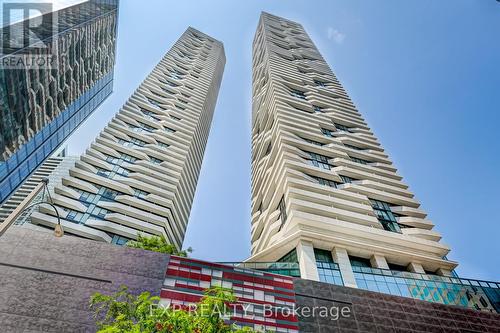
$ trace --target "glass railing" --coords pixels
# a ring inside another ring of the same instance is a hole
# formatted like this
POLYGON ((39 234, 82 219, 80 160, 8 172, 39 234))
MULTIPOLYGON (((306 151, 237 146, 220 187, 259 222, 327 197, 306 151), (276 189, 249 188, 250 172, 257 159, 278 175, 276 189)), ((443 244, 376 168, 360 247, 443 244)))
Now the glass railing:
POLYGON ((290 276, 295 277, 300 277, 300 273, 299 264, 295 262, 220 262, 220 264, 231 266, 236 268, 258 270, 263 271, 270 273, 290 276))
MULTIPOLYGON (((354 275, 358 288, 388 294, 444 304, 460 306, 477 310, 500 313, 500 282, 496 282, 461 278, 454 276, 448 277, 429 274, 422 274, 409 272, 380 269, 368 267, 352 266, 354 275)), ((295 277, 300 277, 299 263, 294 262, 223 262, 219 263, 237 268, 256 270, 295 277)), ((338 285, 344 285, 343 280, 338 264, 331 262, 316 262, 320 281, 338 285)))
POLYGON ((433 275, 373 268, 353 266, 352 267, 358 288, 389 294, 445 304, 461 306, 478 310, 494 312, 500 313, 500 283, 495 282, 433 275))

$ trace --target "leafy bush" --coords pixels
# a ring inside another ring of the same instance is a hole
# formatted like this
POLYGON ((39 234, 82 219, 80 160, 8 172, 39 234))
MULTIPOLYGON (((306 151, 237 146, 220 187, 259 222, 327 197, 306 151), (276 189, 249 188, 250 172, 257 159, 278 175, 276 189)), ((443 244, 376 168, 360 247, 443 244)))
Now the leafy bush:
POLYGON ((139 234, 137 241, 129 241, 126 243, 126 247, 137 248, 157 252, 169 254, 183 257, 187 257, 192 251, 191 247, 186 250, 179 251, 175 246, 171 244, 166 241, 165 237, 151 236, 146 236, 139 234))
POLYGON ((185 309, 166 308, 158 305, 160 298, 156 296, 151 296, 149 292, 144 292, 137 296, 130 294, 127 287, 122 286, 119 291, 111 295, 104 295, 98 292, 91 297, 90 306, 94 313, 99 333, 204 333, 255 332, 248 327, 241 329, 228 325, 224 322, 223 317, 233 312, 230 304, 235 302, 236 298, 231 290, 219 287, 207 289, 202 299, 193 308, 185 309))

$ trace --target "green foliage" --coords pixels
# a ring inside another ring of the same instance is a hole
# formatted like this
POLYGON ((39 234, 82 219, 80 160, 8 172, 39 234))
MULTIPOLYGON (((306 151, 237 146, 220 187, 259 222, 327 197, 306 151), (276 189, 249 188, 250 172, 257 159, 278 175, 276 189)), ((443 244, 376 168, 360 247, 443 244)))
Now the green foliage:
POLYGON ((232 310, 228 304, 235 302, 236 298, 230 289, 215 287, 207 290, 204 296, 192 311, 181 309, 165 308, 157 305, 160 297, 152 297, 147 291, 136 297, 129 293, 127 287, 122 286, 119 291, 111 295, 104 295, 100 293, 94 294, 90 301, 90 306, 94 313, 99 333, 228 333, 233 332, 242 333, 255 332, 249 328, 239 329, 224 323, 223 317, 230 314, 232 310))
POLYGON ((157 252, 169 254, 183 257, 187 257, 192 251, 191 247, 186 250, 179 251, 174 245, 168 243, 164 237, 152 236, 148 237, 140 234, 139 233, 137 241, 129 241, 126 243, 126 247, 137 248, 157 252))

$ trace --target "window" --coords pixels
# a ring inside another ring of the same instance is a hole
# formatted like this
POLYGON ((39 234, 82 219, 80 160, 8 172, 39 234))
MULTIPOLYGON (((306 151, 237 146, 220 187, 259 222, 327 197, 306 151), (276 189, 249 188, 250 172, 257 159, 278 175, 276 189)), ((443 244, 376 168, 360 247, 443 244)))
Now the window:
POLYGON ((100 191, 99 192, 103 198, 111 200, 113 200, 117 197, 115 196, 121 195, 121 193, 111 189, 105 187, 101 187, 100 191))
POLYGON ((323 108, 316 105, 313 105, 314 112, 317 113, 322 113, 324 112, 323 108))
POLYGON ((337 130, 347 132, 351 132, 351 129, 348 127, 344 125, 336 123, 333 123, 334 125, 337 129, 337 130))
POLYGON ((314 80, 315 85, 318 86, 322 87, 326 87, 326 82, 323 82, 318 80, 314 80))
POLYGON ((367 165, 368 164, 372 162, 370 161, 369 161, 362 159, 354 157, 350 157, 350 159, 354 162, 361 164, 367 165))
POLYGON ((400 265, 391 263, 388 263, 388 266, 390 270, 395 271, 403 271, 401 272, 407 271, 407 267, 405 266, 400 265))
POLYGON ((163 162, 164 161, 157 158, 153 157, 150 156, 150 160, 152 163, 159 164, 163 162))
POLYGON ((281 224, 279 230, 281 230, 287 219, 286 206, 286 204, 283 196, 280 201, 278 205, 278 208, 280 212, 280 216, 279 217, 281 220, 281 224))
POLYGON ((335 131, 330 131, 332 130, 322 128, 321 130, 324 135, 328 137, 334 137, 333 132, 335 131))
POLYGON ((172 72, 172 73, 165 74, 169 77, 173 79, 175 79, 179 80, 183 78, 181 75, 176 72, 172 72))
POLYGON ((112 173, 110 171, 100 168, 98 168, 97 175, 107 178, 112 179, 113 177, 112 178, 112 173))
POLYGON ((316 261, 323 262, 328 262, 332 263, 334 262, 331 251, 323 250, 314 248, 314 252, 316 261))
POLYGON ((116 174, 123 176, 125 176, 125 177, 129 175, 129 171, 120 166, 114 166, 113 168, 113 172, 116 174))
POLYGON ((90 215, 96 216, 100 218, 104 218, 105 216, 108 212, 106 209, 96 206, 94 206, 94 207, 90 212, 89 211, 90 215))
POLYGON ((290 91, 290 95, 297 98, 304 99, 305 101, 306 97, 303 91, 293 89, 290 91))
POLYGON ((133 156, 123 153, 122 152, 120 159, 121 159, 128 162, 133 162, 137 161, 137 158, 133 157, 133 156))
POLYGON ((266 151, 264 156, 265 156, 269 155, 272 149, 272 144, 268 144, 266 151))
POLYGON ((330 170, 332 166, 328 163, 328 157, 326 156, 310 152, 309 151, 310 157, 311 159, 309 160, 311 164, 317 167, 324 168, 322 169, 330 170))
POLYGON ((106 161, 112 164, 117 165, 121 165, 123 162, 124 161, 131 163, 135 162, 138 159, 130 155, 124 153, 123 152, 119 158, 116 158, 109 155, 105 154, 107 157, 106 156, 106 161))
POLYGON ((343 285, 343 282, 339 267, 334 261, 332 257, 332 253, 330 251, 318 249, 314 248, 314 253, 318 270, 319 278, 321 282, 329 283, 337 285, 343 285))
POLYGON ((158 142, 158 143, 157 145, 164 148, 167 148, 171 145, 162 142, 158 142))
POLYGON ((296 250, 295 248, 292 250, 281 258, 282 259, 277 260, 277 262, 282 262, 297 263, 298 261, 296 250))
POLYGON ((349 255, 349 259, 352 266, 363 267, 371 267, 371 264, 369 259, 353 256, 349 255))
POLYGON ((337 185, 339 185, 339 183, 331 180, 319 177, 310 176, 313 178, 317 180, 319 184, 335 188, 337 188, 337 185))
POLYGON ((392 212, 389 204, 381 201, 370 199, 374 211, 376 216, 384 228, 385 230, 395 232, 401 233, 401 231, 395 216, 392 212))
POLYGON ((69 210, 67 215, 65 219, 75 222, 79 222, 81 221, 83 217, 83 213, 77 211, 71 210, 69 210))
POLYGON ((138 198, 145 199, 150 193, 147 192, 142 190, 137 189, 133 189, 135 190, 134 195, 135 196, 138 198))
POLYGON ((157 129, 157 128, 154 127, 143 123, 140 123, 142 129, 147 130, 145 131, 151 132, 157 129))
POLYGON ((148 110, 142 109, 141 110, 143 114, 147 119, 159 121, 160 120, 156 115, 156 114, 148 110))
POLYGON ((356 181, 356 179, 346 176, 342 175, 340 175, 341 180, 342 178, 343 183, 353 183, 351 182, 356 181))
POLYGON ((165 127, 165 132, 170 133, 174 133, 175 131, 175 130, 168 127, 165 127))
POLYGON ((122 236, 114 235, 112 239, 111 244, 121 245, 125 245, 130 239, 127 238, 122 236))
POLYGON ((82 190, 77 188, 71 187, 72 189, 81 194, 79 201, 90 203, 94 202, 96 195, 92 193, 82 190))
POLYGON ((121 138, 118 142, 124 146, 127 147, 143 147, 143 146, 148 143, 146 142, 132 137, 130 140, 131 141, 127 141, 122 139, 121 138))
POLYGON ((147 132, 151 133, 153 131, 157 129, 153 127, 146 124, 140 123, 142 125, 139 127, 132 125, 129 124, 129 128, 130 128, 135 132, 140 133, 147 132))

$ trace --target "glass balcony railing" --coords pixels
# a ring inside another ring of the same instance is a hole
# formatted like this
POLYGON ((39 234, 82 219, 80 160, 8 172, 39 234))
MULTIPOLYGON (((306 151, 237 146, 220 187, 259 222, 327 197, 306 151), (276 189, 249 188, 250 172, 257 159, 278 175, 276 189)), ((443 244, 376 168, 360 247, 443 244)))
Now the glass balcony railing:
MULTIPOLYGON (((500 283, 495 282, 461 278, 454 276, 450 277, 401 271, 389 270, 357 266, 351 266, 358 288, 388 294, 444 304, 460 306, 477 310, 500 313, 500 283)), ((295 277, 300 277, 299 263, 294 262, 220 262, 223 264, 242 269, 258 270, 267 272, 295 277)), ((337 285, 344 285, 343 278, 337 263, 316 261, 320 281, 337 285)))
POLYGON ((290 276, 295 277, 300 277, 300 273, 299 264, 295 262, 220 262, 220 264, 231 266, 236 268, 258 270, 263 271, 270 273, 290 276))
POLYGON ((352 266, 358 288, 389 294, 445 304, 461 306, 478 310, 494 312, 500 313, 500 283, 452 277, 439 276, 430 274, 422 274, 365 267, 352 266))

